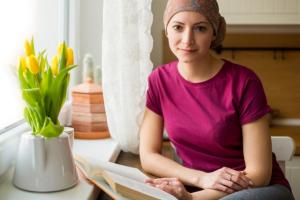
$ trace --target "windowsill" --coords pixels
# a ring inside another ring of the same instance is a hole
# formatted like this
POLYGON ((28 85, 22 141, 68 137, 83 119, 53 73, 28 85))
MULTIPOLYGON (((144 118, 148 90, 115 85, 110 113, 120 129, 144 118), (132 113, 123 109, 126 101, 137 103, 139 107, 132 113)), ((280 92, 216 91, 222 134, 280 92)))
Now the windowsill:
MULTIPOLYGON (((79 183, 74 187, 70 189, 58 192, 44 193, 37 193, 29 192, 18 189, 14 187, 12 183, 13 169, 11 168, 3 178, 3 180, 0 180, 0 189, 1 199, 11 200, 20 199, 25 200, 40 199, 47 200, 68 199, 79 200, 92 199, 96 199, 100 191, 97 187, 87 182, 84 178, 79 176, 79 183)), ((75 139, 74 142, 73 152, 77 155, 88 158, 96 162, 100 160, 103 161, 108 161, 115 162, 120 152, 119 144, 113 139, 109 138, 110 139, 94 140, 79 140, 75 139)))

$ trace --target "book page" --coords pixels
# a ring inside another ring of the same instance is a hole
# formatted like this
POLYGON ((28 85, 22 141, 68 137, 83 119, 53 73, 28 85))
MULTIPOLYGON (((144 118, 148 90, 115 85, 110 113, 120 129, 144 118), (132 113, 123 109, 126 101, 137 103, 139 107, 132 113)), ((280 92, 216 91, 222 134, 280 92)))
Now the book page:
POLYGON ((131 200, 127 198, 122 196, 112 189, 110 185, 109 185, 105 179, 99 176, 95 176, 94 178, 90 179, 88 179, 92 182, 104 192, 112 198, 118 200, 131 200))
POLYGON ((131 200, 122 196, 113 190, 107 182, 103 177, 103 170, 92 165, 89 165, 87 161, 86 163, 86 160, 78 156, 75 156, 75 162, 77 167, 82 173, 85 177, 113 199, 122 200, 131 200))
POLYGON ((76 165, 86 178, 91 178, 99 174, 100 177, 102 177, 103 170, 102 168, 98 168, 86 161, 87 160, 79 156, 74 156, 74 160, 76 165))
POLYGON ((103 176, 114 190, 115 190, 121 194, 125 195, 131 199, 138 200, 142 199, 145 200, 177 200, 177 198, 170 194, 150 185, 146 184, 147 183, 137 181, 108 171, 104 171, 103 176))
POLYGON ((78 164, 80 168, 81 168, 90 176, 92 176, 98 174, 102 174, 103 170, 109 171, 116 174, 141 182, 143 182, 149 177, 147 176, 137 168, 131 167, 126 166, 110 162, 100 161, 99 160, 95 163, 94 161, 94 163, 87 158, 83 158, 79 156, 75 156, 76 164, 78 164))

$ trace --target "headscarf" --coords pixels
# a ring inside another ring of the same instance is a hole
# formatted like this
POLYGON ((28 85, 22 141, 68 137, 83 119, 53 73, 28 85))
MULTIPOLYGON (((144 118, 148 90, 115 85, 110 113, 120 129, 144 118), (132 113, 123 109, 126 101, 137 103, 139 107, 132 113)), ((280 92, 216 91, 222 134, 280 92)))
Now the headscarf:
POLYGON ((204 15, 210 23, 212 26, 216 39, 212 42, 211 47, 211 48, 215 48, 221 45, 224 39, 226 31, 226 23, 224 17, 223 18, 219 12, 219 8, 218 4, 216 0, 168 0, 164 15, 164 25, 166 33, 168 24, 173 16, 180 12, 185 11, 192 11, 200 13, 204 15))

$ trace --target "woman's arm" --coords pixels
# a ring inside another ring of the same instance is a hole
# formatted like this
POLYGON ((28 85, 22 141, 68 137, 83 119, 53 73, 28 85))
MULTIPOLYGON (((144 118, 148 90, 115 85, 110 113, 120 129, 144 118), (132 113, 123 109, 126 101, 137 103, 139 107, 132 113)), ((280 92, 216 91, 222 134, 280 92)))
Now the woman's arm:
POLYGON ((141 163, 142 167, 145 171, 160 177, 176 177, 180 179, 183 183, 189 185, 196 186, 198 179, 197 177, 201 176, 204 172, 199 171, 186 168, 176 162, 161 155, 162 146, 163 138, 163 120, 161 116, 146 108, 143 121, 140 132, 140 155, 141 163))
POLYGON ((246 124, 242 126, 243 136, 243 147, 245 163, 246 167, 245 171, 247 176, 253 181, 255 187, 265 186, 269 184, 271 178, 272 170, 272 160, 271 139, 269 134, 268 115, 265 116, 253 122, 246 124))

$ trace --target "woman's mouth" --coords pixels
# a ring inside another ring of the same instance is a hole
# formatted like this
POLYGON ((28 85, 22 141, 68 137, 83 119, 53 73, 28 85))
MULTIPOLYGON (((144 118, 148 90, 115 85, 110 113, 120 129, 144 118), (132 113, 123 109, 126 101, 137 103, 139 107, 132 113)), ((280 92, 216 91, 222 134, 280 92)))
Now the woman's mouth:
POLYGON ((193 53, 197 51, 197 49, 181 48, 179 48, 179 50, 185 53, 193 53))

